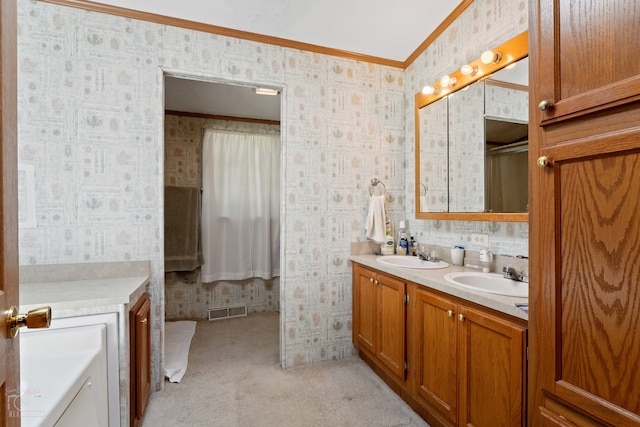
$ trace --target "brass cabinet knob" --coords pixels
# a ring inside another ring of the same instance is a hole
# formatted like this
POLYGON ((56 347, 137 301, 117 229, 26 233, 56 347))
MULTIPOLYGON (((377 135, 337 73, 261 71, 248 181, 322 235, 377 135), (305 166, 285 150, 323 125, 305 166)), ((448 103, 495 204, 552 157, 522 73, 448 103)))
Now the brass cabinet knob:
POLYGON ((458 314, 458 320, 463 321, 465 320, 465 316, 462 314, 458 314))
POLYGON ((449 317, 453 317, 454 316, 454 312, 451 310, 447 310, 447 312, 446 312, 449 317))
POLYGON ((375 280, 375 283, 376 285, 380 283, 379 282, 378 280, 375 280))
POLYGON ((146 324, 148 321, 148 319, 146 318, 142 319, 141 322, 142 324, 146 324))
POLYGON ((546 167, 550 162, 549 158, 546 156, 540 156, 537 160, 537 166, 541 167, 542 168, 546 167))
POLYGON ((543 111, 547 110, 552 108, 553 105, 551 101, 547 99, 544 100, 543 100, 538 104, 538 108, 543 111))
POLYGON ((12 338, 16 336, 19 328, 25 326, 30 329, 41 328, 49 328, 51 321, 51 308, 47 306, 31 310, 26 314, 18 314, 18 310, 16 306, 12 306, 7 313, 8 320, 9 336, 12 338))
POLYGON ((373 283, 374 281, 374 279, 372 278, 370 278, 370 282, 373 283))

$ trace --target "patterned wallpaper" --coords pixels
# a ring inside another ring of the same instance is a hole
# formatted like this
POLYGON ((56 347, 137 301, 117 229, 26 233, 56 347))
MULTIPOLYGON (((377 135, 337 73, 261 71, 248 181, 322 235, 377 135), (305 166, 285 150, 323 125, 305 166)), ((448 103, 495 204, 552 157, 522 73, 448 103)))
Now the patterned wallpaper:
POLYGON ((349 258, 350 242, 363 238, 370 178, 378 177, 387 185, 390 213, 399 220, 404 213, 404 71, 398 69, 69 8, 25 0, 19 0, 19 162, 35 165, 37 228, 20 230, 20 260, 22 264, 132 260, 151 260, 153 388, 161 388, 162 343, 165 309, 163 262, 163 72, 176 76, 283 87, 283 157, 282 244, 284 256, 280 290, 281 333, 281 364, 286 368, 351 356, 351 279, 349 258))
POLYGON ((132 260, 150 260, 152 306, 152 381, 156 390, 163 386, 161 375, 164 308, 163 241, 163 73, 184 77, 283 87, 283 187, 283 264, 280 292, 281 329, 280 350, 282 367, 287 368, 352 356, 350 242, 363 240, 370 178, 377 177, 386 185, 389 211, 395 223, 404 218, 419 240, 448 245, 467 240, 470 232, 487 231, 496 253, 526 253, 527 225, 413 220, 413 96, 421 87, 472 58, 488 46, 495 46, 527 28, 527 0, 477 0, 407 71, 399 69, 43 3, 18 0, 18 115, 19 162, 35 167, 37 227, 20 230, 20 263, 27 264, 132 260))
MULTIPOLYGON (((404 172, 406 185, 404 194, 410 202, 406 204, 407 218, 412 218, 415 211, 414 198, 414 153, 413 149, 415 141, 414 95, 426 85, 440 80, 441 76, 451 73, 466 63, 479 57, 483 51, 501 44, 528 29, 528 0, 475 0, 427 49, 407 69, 405 75, 406 98, 405 105, 406 145, 405 156, 407 167, 404 172)), ((429 220, 418 220, 412 219, 408 225, 419 241, 445 246, 462 243, 467 249, 480 250, 471 243, 471 233, 484 233, 489 235, 489 247, 494 253, 511 255, 528 254, 528 223, 507 223, 429 220)))

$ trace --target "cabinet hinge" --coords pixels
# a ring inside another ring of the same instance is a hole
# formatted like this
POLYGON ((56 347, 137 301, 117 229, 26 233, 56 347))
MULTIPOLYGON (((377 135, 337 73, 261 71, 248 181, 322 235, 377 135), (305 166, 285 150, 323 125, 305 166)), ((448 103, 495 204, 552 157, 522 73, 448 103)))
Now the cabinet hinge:
POLYGON ((405 360, 404 363, 404 368, 405 372, 408 372, 409 370, 409 362, 405 360))
POLYGON ((405 294, 404 303, 406 305, 410 304, 409 303, 409 294, 405 294))
POLYGON ((526 352, 526 359, 528 362, 529 358, 529 348, 527 345, 526 352))

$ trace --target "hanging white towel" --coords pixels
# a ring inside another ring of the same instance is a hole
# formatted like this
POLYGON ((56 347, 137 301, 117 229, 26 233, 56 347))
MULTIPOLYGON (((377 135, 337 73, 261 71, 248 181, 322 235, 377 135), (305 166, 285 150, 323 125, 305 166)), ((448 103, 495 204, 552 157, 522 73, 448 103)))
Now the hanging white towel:
POLYGON ((366 224, 366 238, 378 243, 383 243, 385 239, 387 217, 385 207, 385 195, 380 195, 378 196, 371 196, 366 224))
POLYGON ((428 212, 428 209, 426 196, 420 196, 420 212, 428 212))

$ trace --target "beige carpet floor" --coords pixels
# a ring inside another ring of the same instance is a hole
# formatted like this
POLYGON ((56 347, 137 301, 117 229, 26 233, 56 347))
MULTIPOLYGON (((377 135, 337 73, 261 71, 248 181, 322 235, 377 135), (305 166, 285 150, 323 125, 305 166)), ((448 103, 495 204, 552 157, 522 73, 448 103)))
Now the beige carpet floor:
POLYGON ((275 312, 222 320, 198 322, 191 346, 187 371, 180 384, 165 382, 165 389, 150 396, 142 427, 185 426, 267 427, 322 427, 326 426, 363 427, 429 426, 421 418, 378 378, 368 366, 358 358, 328 362, 312 366, 284 370, 279 367, 279 317, 275 312))

